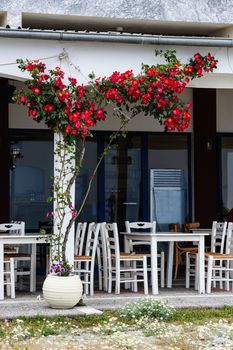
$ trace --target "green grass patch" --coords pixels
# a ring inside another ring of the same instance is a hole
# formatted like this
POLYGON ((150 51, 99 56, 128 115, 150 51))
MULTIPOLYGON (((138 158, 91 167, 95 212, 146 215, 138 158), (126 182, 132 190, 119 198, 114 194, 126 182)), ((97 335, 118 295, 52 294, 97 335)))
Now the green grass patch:
POLYGON ((185 322, 202 323, 209 320, 228 319, 229 321, 233 320, 233 307, 231 306, 226 306, 222 308, 197 308, 177 309, 174 313, 172 318, 172 322, 176 321, 179 322, 185 322))
MULTIPOLYGON (((115 322, 123 322, 126 324, 134 326, 136 323, 136 319, 124 317, 123 318, 121 310, 117 311, 105 311, 100 315, 60 317, 44 317, 40 316, 32 317, 22 317, 10 320, 0 320, 0 340, 9 339, 14 339, 15 336, 17 340, 29 339, 29 338, 61 334, 74 330, 77 331, 80 329, 84 330, 95 326, 99 326, 103 325, 103 329, 108 324, 111 317, 115 318, 115 322)), ((226 320, 233 323, 233 306, 224 306, 226 307, 216 309, 206 308, 191 308, 174 310, 174 312, 171 319, 166 321, 165 319, 162 321, 172 324, 180 324, 191 323, 201 325, 211 320, 211 321, 226 320)), ((150 315, 146 316, 150 319, 150 315)))
POLYGON ((41 316, 29 317, 19 317, 16 319, 4 320, 0 320, 0 339, 4 339, 6 335, 9 335, 9 332, 19 327, 27 329, 28 333, 28 337, 41 336, 41 335, 46 336, 51 335, 58 334, 62 331, 69 330, 73 328, 88 328, 96 325, 100 325, 103 323, 108 321, 108 316, 114 313, 107 312, 102 313, 104 314, 98 315, 79 316, 67 317, 45 317, 41 316))

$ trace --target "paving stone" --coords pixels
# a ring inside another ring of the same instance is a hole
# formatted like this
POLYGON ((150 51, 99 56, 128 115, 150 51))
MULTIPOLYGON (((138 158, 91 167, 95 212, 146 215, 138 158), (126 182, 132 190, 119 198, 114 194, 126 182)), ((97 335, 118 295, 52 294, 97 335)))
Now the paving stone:
MULTIPOLYGON (((138 301, 146 297, 141 293, 136 293, 126 292, 119 295, 98 292, 92 297, 88 297, 84 298, 85 306, 78 306, 71 309, 53 309, 49 307, 40 294, 32 293, 17 293, 14 300, 7 298, 4 301, 0 301, 0 318, 3 319, 13 318, 23 316, 34 316, 39 315, 48 317, 57 316, 73 316, 82 315, 101 314, 102 310, 122 308, 126 303, 134 301, 138 301)), ((156 296, 149 295, 148 297, 165 301, 176 308, 199 307, 217 308, 229 305, 233 305, 233 292, 226 292, 217 290, 210 294, 200 295, 192 289, 188 290, 184 288, 160 289, 160 294, 156 296)))

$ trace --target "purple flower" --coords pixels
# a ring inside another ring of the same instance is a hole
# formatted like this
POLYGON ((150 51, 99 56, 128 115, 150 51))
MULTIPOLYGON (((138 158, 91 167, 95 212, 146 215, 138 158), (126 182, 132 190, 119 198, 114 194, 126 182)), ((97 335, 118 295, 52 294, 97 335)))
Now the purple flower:
POLYGON ((50 273, 55 274, 57 276, 69 276, 69 275, 72 270, 72 265, 71 267, 67 261, 60 261, 52 264, 50 269, 50 273))

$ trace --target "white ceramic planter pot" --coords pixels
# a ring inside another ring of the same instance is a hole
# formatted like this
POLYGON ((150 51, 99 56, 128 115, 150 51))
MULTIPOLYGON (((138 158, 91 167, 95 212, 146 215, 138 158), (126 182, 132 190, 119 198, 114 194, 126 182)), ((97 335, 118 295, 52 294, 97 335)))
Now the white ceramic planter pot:
POLYGON ((78 275, 69 276, 65 277, 57 276, 49 274, 44 281, 42 289, 44 298, 51 308, 60 309, 72 308, 78 303, 81 298, 83 291, 82 283, 78 275))

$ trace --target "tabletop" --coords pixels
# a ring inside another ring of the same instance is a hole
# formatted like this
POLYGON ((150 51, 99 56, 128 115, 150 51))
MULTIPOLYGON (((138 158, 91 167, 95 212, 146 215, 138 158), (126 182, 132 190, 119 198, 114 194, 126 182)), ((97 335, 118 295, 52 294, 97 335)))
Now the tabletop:
POLYGON ((4 244, 12 243, 23 244, 28 244, 32 243, 33 244, 42 243, 46 243, 49 236, 50 235, 44 235, 36 233, 35 234, 31 233, 23 235, 13 235, 5 233, 6 234, 2 233, 0 235, 0 242, 4 244))
POLYGON ((143 236, 141 235, 150 236, 180 236, 185 238, 186 236, 190 236, 190 235, 194 236, 199 235, 203 236, 207 236, 211 233, 208 231, 197 231, 188 233, 180 232, 173 232, 169 231, 165 232, 158 232, 154 233, 150 232, 146 232, 142 231, 143 232, 136 231, 134 231, 129 232, 120 232, 120 234, 129 235, 133 235, 137 236, 138 235, 143 236))

